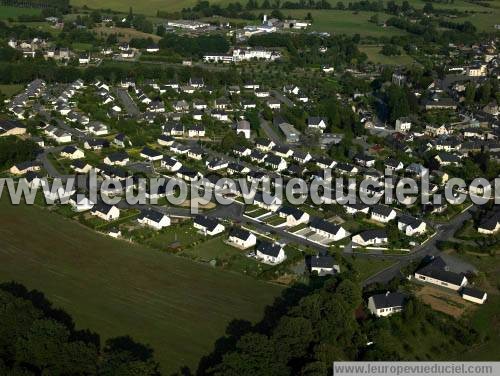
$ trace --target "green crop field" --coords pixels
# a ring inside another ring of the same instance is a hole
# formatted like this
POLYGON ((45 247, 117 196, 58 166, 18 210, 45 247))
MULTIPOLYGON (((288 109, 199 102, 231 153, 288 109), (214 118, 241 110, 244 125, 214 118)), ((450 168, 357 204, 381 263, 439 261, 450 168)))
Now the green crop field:
POLYGON ((184 365, 195 366, 200 357, 210 352, 215 341, 222 336, 228 323, 233 319, 259 320, 263 315, 265 305, 271 304, 276 296, 280 295, 282 288, 240 275, 219 270, 181 258, 99 235, 75 222, 41 208, 30 206, 11 206, 4 197, 0 202, 0 281, 16 280, 31 289, 40 289, 55 305, 64 309, 74 317, 78 328, 89 328, 101 334, 102 338, 130 334, 134 339, 153 346, 165 372, 171 372, 184 365))
POLYGON ((30 8, 24 8, 5 6, 0 6, 0 19, 4 20, 7 19, 11 18, 15 18, 22 15, 37 15, 41 13, 42 12, 38 9, 30 8))
POLYGON ((387 56, 380 53, 381 46, 369 45, 360 45, 359 50, 367 55, 369 60, 375 63, 378 63, 386 65, 409 65, 414 62, 413 58, 402 51, 402 54, 398 56, 387 56))

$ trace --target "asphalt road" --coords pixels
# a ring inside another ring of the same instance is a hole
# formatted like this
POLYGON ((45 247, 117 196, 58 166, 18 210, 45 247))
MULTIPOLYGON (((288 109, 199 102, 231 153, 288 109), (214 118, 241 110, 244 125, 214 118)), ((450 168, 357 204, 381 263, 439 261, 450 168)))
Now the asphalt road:
POLYGON ((115 92, 118 98, 124 107, 127 113, 132 117, 136 117, 140 115, 140 113, 139 109, 136 104, 132 99, 127 91, 121 88, 116 88, 115 92))

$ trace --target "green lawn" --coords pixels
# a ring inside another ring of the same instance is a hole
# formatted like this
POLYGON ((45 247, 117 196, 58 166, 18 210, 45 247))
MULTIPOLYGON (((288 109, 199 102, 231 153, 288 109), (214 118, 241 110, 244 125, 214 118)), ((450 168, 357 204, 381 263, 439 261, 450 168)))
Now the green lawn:
POLYGON ((29 8, 25 8, 6 6, 0 6, 0 19, 4 19, 15 18, 22 15, 37 15, 41 13, 40 9, 29 8))
POLYGON ((166 374, 184 365, 195 366, 201 356, 210 352, 215 340, 223 335, 228 322, 236 318, 257 321, 262 317, 264 309, 281 292, 282 288, 236 274, 226 272, 179 257, 102 236, 76 223, 43 209, 31 206, 11 206, 4 197, 0 202, 0 281, 16 280, 31 289, 38 289, 46 294, 48 298, 73 316, 78 328, 89 328, 98 332, 105 338, 127 334, 154 347, 166 374))
POLYGON ((352 260, 355 269, 358 271, 360 280, 362 281, 371 276, 385 269, 394 264, 394 260, 386 260, 378 258, 369 258, 357 257, 352 260))
POLYGON ((409 65, 414 62, 413 58, 402 51, 402 54, 398 56, 387 56, 380 53, 382 47, 374 45, 360 45, 359 47, 360 51, 365 53, 368 57, 369 61, 385 65, 409 65))

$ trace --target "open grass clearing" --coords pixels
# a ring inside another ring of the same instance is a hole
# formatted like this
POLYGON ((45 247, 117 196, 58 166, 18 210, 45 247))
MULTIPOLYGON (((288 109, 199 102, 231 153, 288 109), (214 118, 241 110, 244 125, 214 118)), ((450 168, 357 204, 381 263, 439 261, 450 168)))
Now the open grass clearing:
POLYGON ((261 318, 265 307, 281 292, 282 288, 240 275, 223 271, 185 259, 100 235, 59 215, 34 206, 12 206, 4 198, 0 202, 0 281, 16 280, 31 289, 35 288, 43 291, 54 304, 64 309, 74 317, 78 328, 89 328, 100 333, 103 339, 128 334, 137 340, 152 345, 166 375, 184 365, 195 366, 199 358, 211 350, 215 340, 223 335, 228 322, 236 318, 255 321, 261 318))

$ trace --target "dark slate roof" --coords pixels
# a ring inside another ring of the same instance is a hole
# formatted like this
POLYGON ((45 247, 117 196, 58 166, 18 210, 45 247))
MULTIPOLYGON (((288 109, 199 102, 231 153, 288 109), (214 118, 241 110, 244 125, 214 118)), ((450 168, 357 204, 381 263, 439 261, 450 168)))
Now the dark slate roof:
POLYGON ((341 227, 340 226, 330 222, 328 222, 320 218, 313 218, 310 225, 311 227, 316 228, 329 233, 332 234, 337 234, 341 227))
POLYGON ((178 160, 169 156, 165 155, 163 158, 163 163, 171 167, 173 167, 176 163, 180 162, 178 160))
POLYGON ((409 215, 401 215, 403 216, 399 217, 398 221, 410 226, 414 228, 419 227, 422 222, 422 220, 416 218, 409 215))
POLYGON ((205 228, 209 231, 213 231, 217 226, 219 223, 218 219, 198 215, 194 220, 194 222, 205 228))
POLYGON ((279 254, 281 250, 281 246, 277 244, 273 244, 269 242, 265 241, 261 241, 257 246, 256 250, 266 255, 274 257, 278 257, 279 254))
POLYGON ((14 166, 18 168, 20 170, 25 170, 25 169, 37 166, 40 166, 40 163, 36 161, 28 161, 24 162, 16 163, 14 166))
POLYGON ((374 301, 376 309, 379 309, 393 307, 403 307, 404 303, 407 298, 407 295, 397 292, 392 293, 388 292, 387 293, 374 295, 372 297, 374 301))
POLYGON ((196 177, 197 173, 197 172, 187 167, 183 166, 178 170, 178 172, 176 173, 183 175, 183 176, 187 176, 191 178, 192 178, 196 177))
POLYGON ((99 146, 104 147, 108 147, 110 142, 104 139, 90 139, 92 140, 88 140, 87 143, 90 147, 97 147, 99 146))
POLYGON ((456 285, 460 285, 464 277, 464 273, 456 273, 448 270, 448 268, 445 262, 442 258, 438 257, 430 263, 417 271, 417 273, 426 276, 445 282, 450 283, 456 285))
POLYGON ((141 152, 141 154, 143 154, 149 157, 156 157, 162 155, 161 153, 157 151, 147 147, 144 147, 141 152))
POLYGON ((139 216, 140 219, 147 218, 157 223, 158 223, 163 219, 164 215, 164 214, 154 210, 142 210, 139 216))
POLYGON ((364 231, 359 234, 365 242, 366 241, 378 238, 388 238, 387 233, 385 230, 379 229, 371 229, 373 230, 368 230, 364 231))
POLYGON ((386 217, 388 217, 392 211, 394 209, 388 206, 377 204, 372 207, 372 212, 380 215, 386 217))
POLYGON ((129 158, 129 155, 125 152, 116 152, 109 154, 108 157, 109 160, 114 162, 119 161, 121 161, 129 158))
POLYGON ((103 202, 99 202, 93 207, 92 211, 97 212, 103 213, 104 214, 108 214, 113 207, 112 205, 109 205, 103 202))
POLYGON ((81 169, 88 165, 88 164, 85 160, 79 159, 72 161, 71 166, 76 169, 81 169))
POLYGON ((462 290, 462 295, 465 295, 473 297, 479 299, 483 299, 485 292, 483 291, 478 290, 474 288, 468 287, 464 287, 462 290))
POLYGON ((277 166, 281 163, 282 159, 281 157, 274 155, 268 155, 265 160, 265 163, 275 166, 277 166))
POLYGON ((74 146, 71 145, 64 147, 61 152, 64 153, 72 154, 77 151, 77 148, 74 146))
POLYGON ((304 213, 303 211, 294 207, 290 206, 284 206, 278 211, 281 213, 283 213, 288 216, 288 215, 292 215, 296 220, 299 220, 302 216, 304 213))
POLYGON ((310 261, 311 267, 311 268, 315 267, 324 268, 333 268, 334 264, 334 259, 332 256, 326 255, 315 255, 317 256, 312 256, 310 261))
POLYGON ((26 128, 22 123, 17 120, 0 120, 0 129, 6 131, 16 128, 26 128))
POLYGON ((229 236, 234 237, 235 237, 242 240, 246 240, 250 237, 251 233, 248 231, 240 228, 232 228, 230 231, 229 236))

